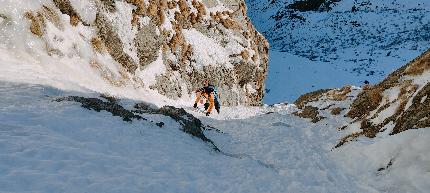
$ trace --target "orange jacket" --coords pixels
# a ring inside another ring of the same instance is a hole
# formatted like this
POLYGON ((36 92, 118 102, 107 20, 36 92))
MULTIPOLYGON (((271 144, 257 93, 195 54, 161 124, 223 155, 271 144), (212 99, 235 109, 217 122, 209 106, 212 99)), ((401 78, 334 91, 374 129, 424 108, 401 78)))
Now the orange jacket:
POLYGON ((209 106, 207 110, 208 114, 209 113, 211 112, 213 108, 215 103, 214 102, 214 94, 212 93, 208 94, 204 92, 197 92, 197 97, 196 95, 195 103, 198 103, 199 101, 201 96, 205 97, 209 102, 209 106))

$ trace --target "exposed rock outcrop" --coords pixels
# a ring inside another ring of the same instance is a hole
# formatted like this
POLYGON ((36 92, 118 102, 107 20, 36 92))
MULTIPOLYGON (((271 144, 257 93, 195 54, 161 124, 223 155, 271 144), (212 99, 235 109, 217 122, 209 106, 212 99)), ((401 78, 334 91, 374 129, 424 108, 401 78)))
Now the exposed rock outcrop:
POLYGON ((98 28, 98 36, 100 37, 104 44, 107 49, 107 50, 112 57, 130 72, 134 72, 138 67, 136 63, 133 60, 128 54, 124 52, 124 44, 121 40, 116 31, 117 29, 110 25, 110 21, 107 18, 107 17, 102 14, 97 14, 96 24, 98 28))
POLYGON ((77 56, 88 59, 88 64, 102 74, 109 74, 108 83, 121 82, 112 86, 121 87, 128 85, 155 90, 171 99, 177 99, 191 94, 196 88, 201 87, 204 79, 208 79, 215 85, 219 87, 219 92, 223 94, 219 101, 224 105, 260 105, 264 94, 264 81, 266 77, 268 65, 268 43, 264 37, 256 31, 246 14, 246 6, 243 0, 224 0, 220 1, 204 0, 128 0, 110 1, 92 0, 97 9, 92 13, 82 13, 70 0, 54 0, 55 9, 45 6, 39 10, 27 11, 26 16, 31 23, 30 31, 45 42, 46 48, 50 56, 61 57, 73 57, 77 56), (61 30, 70 33, 77 33, 76 38, 62 37, 61 30), (94 53, 80 53, 86 49, 79 47, 89 45, 94 53), (71 21, 62 21, 60 14, 68 15, 71 21), (118 67, 115 68, 105 62, 113 59, 118 67), (66 38, 71 42, 65 46, 62 45, 66 38), (149 67, 160 70, 147 72, 149 67), (66 30, 77 26, 80 30, 66 30), (54 24, 56 29, 52 28, 47 22, 54 24), (87 21, 93 16, 95 20, 87 21))
POLYGON ((182 108, 178 108, 171 106, 165 106, 161 108, 158 109, 152 108, 147 105, 143 103, 139 103, 134 106, 138 110, 134 112, 145 113, 156 114, 160 114, 171 117, 171 118, 180 123, 183 127, 183 131, 201 139, 208 142, 210 141, 202 132, 206 129, 205 128, 199 119, 188 113, 183 109, 182 108))
POLYGON ((311 119, 311 122, 316 123, 321 120, 325 118, 325 117, 320 116, 318 110, 319 110, 318 107, 309 106, 305 106, 302 110, 301 112, 296 112, 293 114, 302 118, 306 118, 311 119))
POLYGON ((155 23, 149 22, 148 25, 144 26, 141 27, 136 35, 135 42, 135 47, 137 48, 137 52, 139 60, 139 66, 144 67, 150 63, 155 61, 156 60, 163 41, 163 36, 157 35, 155 23))
POLYGON ((72 101, 80 103, 82 107, 87 109, 90 110, 94 110, 98 112, 102 111, 103 110, 109 112, 114 116, 118 116, 122 118, 123 120, 128 122, 132 122, 132 119, 143 120, 141 119, 146 120, 146 119, 140 116, 135 114, 116 103, 116 101, 111 98, 108 98, 108 102, 102 100, 98 98, 88 98, 77 96, 69 96, 67 97, 59 98, 54 101, 58 102, 67 101, 72 101))
POLYGON ((305 94, 298 98, 294 103, 298 107, 299 111, 292 114, 300 117, 311 119, 312 122, 317 122, 324 118, 321 114, 323 112, 325 117, 329 112, 333 116, 344 116, 353 119, 350 123, 338 129, 341 131, 346 131, 346 135, 340 139, 338 143, 335 147, 339 147, 350 141, 362 136, 373 138, 378 135, 394 135, 410 129, 430 128, 430 49, 421 55, 402 67, 392 73, 384 80, 378 84, 371 86, 366 84, 361 90, 353 89, 350 85, 340 89, 324 89, 305 94))
MULTIPOLYGON (((82 22, 81 18, 72 6, 70 1, 68 0, 53 0, 54 4, 59 8, 62 13, 68 15, 70 18, 70 25, 71 23, 74 27, 75 26, 80 22, 82 22)), ((87 23, 86 25, 88 25, 87 23)))
MULTIPOLYGON (((143 117, 142 118, 143 114, 158 114, 162 115, 167 116, 178 122, 182 127, 182 131, 190 135, 198 138, 208 143, 212 146, 215 151, 220 151, 216 145, 210 139, 205 136, 203 132, 205 128, 201 121, 181 108, 177 108, 172 106, 165 106, 159 109, 150 107, 150 106, 143 103, 139 103, 134 106, 137 110, 129 110, 125 108, 119 104, 117 99, 109 96, 102 95, 101 98, 91 98, 76 96, 72 96, 62 97, 54 100, 57 102, 61 102, 66 101, 76 102, 80 103, 82 107, 91 110, 98 111, 96 112, 105 111, 110 112, 113 116, 117 116, 121 117, 124 121, 128 122, 132 122, 133 120, 137 120, 154 122, 143 117), (104 98, 105 100, 100 99, 104 98)), ((161 128, 166 124, 162 122, 158 122, 154 124, 161 128)))
POLYGON ((365 89, 358 97, 352 106, 347 115, 352 118, 356 118, 365 122, 372 122, 369 124, 362 124, 370 127, 374 127, 376 133, 389 123, 392 122, 396 125, 391 133, 394 134, 409 129, 426 127, 430 126, 425 120, 430 112, 429 106, 430 104, 427 98, 430 86, 428 77, 430 68, 430 50, 388 76, 385 80, 378 84, 365 89), (376 118, 381 118, 381 114, 385 118, 376 122, 376 118), (387 112, 389 116, 386 116, 387 112))
POLYGON ((330 5, 336 2, 338 2, 341 0, 304 0, 302 1, 296 1, 291 4, 287 6, 288 8, 303 12, 310 11, 327 11, 331 9, 330 5))
POLYGON ((365 87, 352 104, 346 116, 354 119, 353 123, 359 123, 361 131, 357 132, 345 137, 341 142, 342 144, 359 136, 363 135, 367 137, 373 138, 379 133, 384 132, 393 135, 411 129, 427 128, 430 127, 430 99, 428 98, 430 95, 430 50, 415 59, 391 74, 382 82, 373 86, 369 86, 365 87))
POLYGON ((178 108, 171 106, 165 106, 159 109, 153 108, 143 103, 139 103, 134 106, 137 110, 133 111, 140 113, 161 114, 167 116, 173 119, 182 125, 182 131, 200 139, 213 145, 214 149, 219 152, 220 151, 213 141, 212 141, 204 135, 203 131, 206 129, 200 120, 189 113, 188 113, 182 108, 178 108))
POLYGON ((340 89, 323 89, 308 93, 301 96, 297 99, 294 103, 300 111, 293 113, 295 115, 304 118, 310 119, 314 123, 318 122, 326 117, 320 115, 320 111, 326 110, 330 110, 329 112, 333 115, 339 115, 344 108, 335 106, 334 102, 345 101, 350 96, 348 96, 352 91, 351 86, 346 86, 340 89), (329 103, 329 105, 325 107, 321 107, 321 103, 329 103))

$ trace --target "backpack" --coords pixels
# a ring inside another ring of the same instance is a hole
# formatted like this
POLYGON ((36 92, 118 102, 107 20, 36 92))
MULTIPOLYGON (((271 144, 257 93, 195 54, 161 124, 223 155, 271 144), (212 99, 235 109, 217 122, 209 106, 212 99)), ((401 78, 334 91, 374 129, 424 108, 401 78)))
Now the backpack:
POLYGON ((214 92, 213 90, 214 94, 214 99, 217 100, 218 100, 218 88, 214 86, 213 85, 214 89, 214 92))
POLYGON ((218 88, 213 85, 209 85, 206 87, 204 87, 205 92, 209 94, 212 92, 214 93, 214 99, 217 100, 218 100, 218 88))

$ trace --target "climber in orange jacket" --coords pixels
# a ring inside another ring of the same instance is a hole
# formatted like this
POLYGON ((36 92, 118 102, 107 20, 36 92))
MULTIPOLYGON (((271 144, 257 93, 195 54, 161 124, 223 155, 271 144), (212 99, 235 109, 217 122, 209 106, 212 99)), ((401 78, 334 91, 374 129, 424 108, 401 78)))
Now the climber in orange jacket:
POLYGON ((206 98, 205 108, 206 112, 206 116, 209 116, 214 106, 216 110, 219 114, 220 110, 220 105, 218 99, 219 95, 216 87, 210 84, 208 80, 205 80, 204 83, 204 87, 201 88, 196 91, 196 97, 194 105, 194 108, 197 108, 197 104, 202 96, 206 98))

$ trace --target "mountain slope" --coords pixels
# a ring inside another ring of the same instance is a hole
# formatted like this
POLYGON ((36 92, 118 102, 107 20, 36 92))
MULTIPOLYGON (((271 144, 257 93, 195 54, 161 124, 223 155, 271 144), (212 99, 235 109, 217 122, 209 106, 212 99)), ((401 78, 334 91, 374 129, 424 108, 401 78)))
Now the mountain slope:
MULTIPOLYGON (((193 137, 181 131, 182 123, 164 115, 144 113, 139 115, 145 119, 134 119, 128 122, 104 110, 99 112, 83 108, 77 102, 57 102, 56 99, 71 95, 78 95, 86 98, 97 97, 96 93, 65 92, 51 87, 1 82, 0 87, 1 100, 0 105, 0 172, 0 192, 163 192, 253 192, 256 187, 249 184, 263 185, 268 188, 271 183, 282 180, 279 175, 275 175, 272 169, 261 166, 258 162, 248 159, 240 159, 224 155, 213 150, 212 146, 198 138, 193 137), (159 126, 160 121, 165 124, 159 126)), ((117 103, 129 110, 134 101, 121 100, 117 103)), ((108 100, 100 98, 103 102, 108 100)))
POLYGON ((51 87, 1 82, 0 94, 3 99, 0 103, 0 170, 3 174, 0 178, 0 192, 26 192, 30 191, 51 192, 67 191, 72 192, 210 192, 399 192, 426 192, 430 178, 428 170, 430 155, 428 138, 430 129, 409 130, 392 136, 383 135, 373 138, 360 137, 335 149, 340 138, 349 134, 350 129, 342 130, 337 129, 353 120, 343 116, 362 90, 352 87, 329 91, 314 100, 310 96, 305 104, 315 106, 321 120, 313 121, 300 110, 293 105, 282 104, 259 107, 224 107, 222 113, 209 118, 199 111, 187 109, 203 123, 203 134, 219 149, 199 138, 185 133, 183 122, 135 105, 136 101, 98 97, 96 93, 65 92, 51 87), (110 112, 109 108, 98 110, 97 103, 104 104, 113 103, 141 118, 125 119, 110 112), (58 100, 71 95, 81 96, 81 100, 100 101, 95 104, 58 100))
POLYGON ((267 94, 266 103, 282 102, 286 99, 291 102, 301 95, 316 89, 325 88, 341 87, 348 84, 361 85, 365 82, 376 83, 382 80, 387 75, 428 49, 430 18, 428 14, 430 7, 429 1, 419 0, 408 1, 386 0, 379 1, 359 0, 325 1, 309 0, 301 2, 332 2, 325 6, 312 10, 297 8, 298 3, 288 0, 275 0, 271 1, 247 1, 249 15, 258 30, 264 34, 271 44, 271 52, 275 52, 271 58, 269 68, 268 85, 267 89, 276 90, 277 80, 271 77, 281 74, 290 77, 280 80, 286 87, 288 95, 272 96, 270 92, 267 94), (304 67, 311 75, 299 76, 293 75, 304 67), (336 73, 336 79, 331 82, 325 80, 331 73, 336 73), (298 82, 305 87, 296 92, 295 86, 298 82), (288 66, 289 70, 278 70, 288 66), (280 68, 272 68, 277 65, 280 68))
MULTIPOLYGON (((278 108, 242 109, 254 113, 253 117, 241 120, 213 120, 201 117, 201 113, 190 111, 200 117, 206 128, 204 134, 218 146, 221 152, 215 151, 211 145, 198 138, 189 135, 181 131, 181 123, 162 114, 138 113, 143 119, 132 118, 130 123, 104 110, 99 112, 78 103, 56 100, 65 96, 74 95, 97 98, 95 93, 66 92, 49 87, 1 82, 0 94, 3 99, 0 104, 1 133, 0 138, 0 169, 3 174, 0 178, 0 192, 24 192, 29 191, 52 192, 66 191, 71 192, 213 192, 283 192, 303 190, 309 192, 343 192, 348 187, 354 192, 361 192, 362 188, 353 183, 332 161, 328 154, 330 145, 324 140, 319 144, 309 143, 319 137, 321 130, 307 121, 290 115, 291 106, 282 106, 278 108), (263 113, 277 111, 267 116, 263 113), (161 127, 156 124, 160 122, 165 123, 161 127), (285 144, 289 146, 294 148, 285 148, 285 144)), ((132 111, 134 101, 117 99, 116 103, 132 111)), ((230 112, 238 112, 236 108, 225 109, 227 117, 230 112)), ((108 100, 99 98, 102 102, 108 100)))
POLYGON ((339 89, 320 90, 301 96, 295 103, 300 109, 295 115, 305 118, 309 118, 313 122, 317 123, 329 118, 330 114, 348 118, 337 129, 342 136, 337 139, 338 143, 334 147, 335 158, 346 173, 352 174, 357 182, 368 184, 379 192, 425 192, 430 188, 428 183, 422 183, 430 179, 429 167, 430 153, 429 143, 426 139, 430 131, 428 121, 429 116, 428 107, 430 103, 427 99, 428 92, 430 65, 430 50, 426 52, 391 74, 383 81, 373 86, 366 85, 361 91, 353 93, 354 88, 349 86, 339 89), (343 101, 352 101, 349 105, 345 106, 343 101))
MULTIPOLYGON (((254 31, 258 54, 252 51, 256 43, 237 47, 234 38, 251 34, 229 34, 236 32, 222 29, 235 24, 227 18, 244 15, 244 6, 235 6, 236 1, 204 1, 160 1, 119 1, 80 1, 98 10, 86 12, 77 1, 36 1, 26 2, 8 1, 0 9, 1 42, 0 47, 0 165, 0 192, 219 192, 340 192, 383 192, 398 193, 409 192, 426 193, 430 188, 430 170, 429 88, 429 51, 397 70, 380 83, 373 86, 318 90, 301 96, 292 104, 222 107, 220 113, 206 117, 201 109, 190 109, 190 88, 170 82, 184 73, 180 59, 183 55, 190 58, 188 44, 198 48, 190 57, 200 61, 211 59, 226 63, 218 67, 242 71, 232 82, 244 90, 230 89, 233 94, 223 99, 233 100, 232 104, 259 104, 264 86, 258 89, 249 83, 263 82, 262 75, 266 73, 267 46, 258 33, 254 31), (178 48, 175 56, 168 54, 168 59, 179 61, 164 66, 163 50, 158 50, 158 57, 152 57, 164 40, 146 37, 163 36, 154 31, 163 19, 175 19, 183 37, 175 30, 173 49, 178 48), (211 10, 209 25, 227 34, 209 31, 212 36, 200 32, 193 21, 208 21, 194 14, 203 12, 201 2, 211 10), (249 62, 260 59, 259 67, 253 68, 228 62, 231 58, 239 60, 249 58, 249 62), (163 15, 155 5, 189 14, 189 19, 173 13, 163 15), (241 96, 239 101, 234 98, 242 93, 251 92, 251 96, 241 96), (129 29, 138 31, 136 37, 130 37, 129 29), (250 47, 251 51, 243 52, 235 48, 250 47), (136 46, 133 41, 149 43, 144 46, 136 46), (89 62, 94 57, 105 63, 89 62), (224 10, 239 10, 236 15, 224 10), (135 76, 143 79, 125 78, 121 76, 135 76), (183 93, 176 101, 174 94, 183 93), (223 57, 234 52, 240 55, 223 57), (163 95, 163 90, 174 90, 163 95)), ((268 93, 278 100, 299 94, 288 88, 284 71, 293 74, 310 88, 297 87, 300 92, 325 86, 331 82, 339 84, 352 80, 350 71, 337 76, 340 70, 329 63, 293 53, 272 52, 280 62, 274 67, 283 79, 270 76, 269 85, 277 87, 268 93), (286 68, 282 68, 283 60, 293 60, 286 68)), ((287 9, 311 9, 303 15, 322 16, 333 13, 323 11, 348 9, 354 4, 347 0, 318 7, 298 3, 287 9)), ((373 5, 360 3, 361 14, 381 9, 386 1, 373 5)), ((220 76, 232 73, 221 71, 212 72, 220 76)), ((402 4, 407 11, 416 5, 402 4)), ((238 20, 246 22, 248 29, 252 28, 245 17, 238 20)), ((268 1, 278 5, 280 1, 268 1)))
POLYGON ((159 108, 152 104, 160 101, 135 101, 127 99, 119 99, 89 91, 85 92, 66 91, 41 85, 0 82, 0 172, 0 192, 26 192, 30 191, 51 192, 100 192, 315 192, 388 192, 392 193, 413 192, 428 192, 430 176, 430 131, 428 123, 428 113, 429 55, 428 51, 398 70, 381 83, 363 89, 351 86, 335 89, 319 90, 302 96, 293 104, 266 105, 259 107, 223 107, 220 113, 205 117, 202 109, 180 108, 168 106, 159 108))
POLYGON ((351 124, 351 127, 359 126, 361 130, 361 134, 370 137, 375 137, 379 132, 392 135, 411 129, 425 128, 430 127, 429 116, 430 111, 429 107, 430 103, 428 97, 430 90, 430 76, 429 72, 430 66, 430 50, 429 50, 409 63, 388 76, 385 80, 378 84, 364 89, 364 90, 352 104, 347 116, 354 118, 355 124, 351 124))

